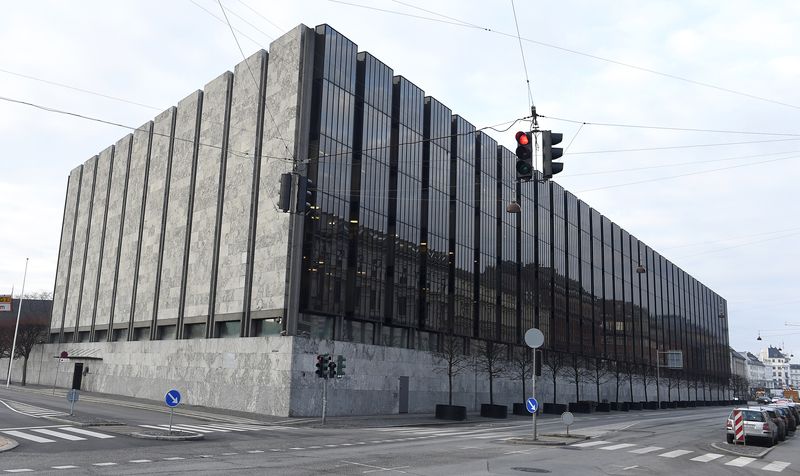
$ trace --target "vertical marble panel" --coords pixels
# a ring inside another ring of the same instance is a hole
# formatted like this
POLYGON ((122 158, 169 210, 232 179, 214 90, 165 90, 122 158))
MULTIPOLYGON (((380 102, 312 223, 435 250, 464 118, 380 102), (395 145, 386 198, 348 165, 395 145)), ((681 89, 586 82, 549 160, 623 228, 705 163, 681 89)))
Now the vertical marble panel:
POLYGON ((202 91, 197 91, 178 103, 173 151, 172 169, 169 186, 169 202, 167 210, 167 218, 164 233, 164 243, 157 320, 177 318, 180 305, 180 298, 188 214, 194 148, 196 140, 195 134, 198 118, 198 109, 202 95, 202 91))
POLYGON ((125 197, 127 176, 132 135, 129 134, 116 143, 111 178, 111 187, 109 192, 106 222, 106 231, 103 244, 103 259, 101 264, 99 289, 95 315, 95 328, 99 329, 110 322, 113 305, 114 286, 119 256, 119 245, 123 214, 123 205, 125 197))
MULTIPOLYGON (((300 119, 300 95, 301 65, 303 61, 303 37, 308 31, 307 27, 301 25, 271 43, 266 92, 266 112, 264 116, 264 130, 255 248, 252 297, 251 305, 253 313, 284 308, 287 265, 287 241, 290 215, 277 211, 275 205, 278 195, 280 174, 292 171, 291 157, 295 150, 294 141, 300 119)), ((311 75, 313 71, 304 71, 305 75, 311 75)))
POLYGON ((64 324, 65 333, 74 328, 76 324, 81 300, 82 291, 81 286, 84 275, 84 259, 86 255, 86 250, 92 207, 94 184, 94 177, 97 160, 96 156, 84 162, 83 171, 83 178, 81 182, 78 210, 75 222, 75 230, 72 254, 72 263, 69 276, 69 293, 66 300, 64 324))
POLYGON ((209 295, 212 275, 217 206, 219 198, 219 180, 221 157, 221 149, 224 131, 227 96, 229 85, 232 80, 232 73, 227 72, 205 85, 201 121, 194 201, 188 265, 185 304, 185 316, 207 316, 209 308, 209 295))
POLYGON ((261 72, 268 55, 263 49, 235 67, 229 130, 229 140, 225 184, 223 213, 220 240, 217 290, 215 314, 243 313, 244 307, 244 292, 247 264, 247 247, 250 228, 249 223, 252 197, 254 157, 256 141, 256 134, 261 85, 261 72))
POLYGON ((147 157, 150 139, 150 131, 153 125, 151 121, 134 131, 133 137, 125 208, 125 215, 122 230, 122 241, 120 250, 119 265, 117 280, 117 289, 114 306, 114 324, 130 322, 134 287, 134 280, 136 276, 136 262, 139 244, 143 197, 145 184, 145 175, 147 167, 147 157))
POLYGON ((114 147, 108 147, 99 154, 97 162, 93 201, 83 283, 80 311, 78 321, 80 326, 87 326, 91 325, 96 306, 97 294, 97 285, 100 272, 102 252, 108 201, 108 188, 114 151, 114 147))
POLYGON ((175 108, 170 108, 157 116, 154 120, 148 179, 145 204, 143 228, 137 280, 134 321, 152 321, 157 282, 159 254, 162 232, 162 224, 165 190, 167 186, 167 174, 173 119, 175 112, 175 108))
POLYGON ((73 233, 75 229, 75 214, 78 202, 82 165, 71 171, 69 175, 66 196, 65 208, 57 270, 51 326, 52 330, 61 329, 67 296, 73 246, 73 233))

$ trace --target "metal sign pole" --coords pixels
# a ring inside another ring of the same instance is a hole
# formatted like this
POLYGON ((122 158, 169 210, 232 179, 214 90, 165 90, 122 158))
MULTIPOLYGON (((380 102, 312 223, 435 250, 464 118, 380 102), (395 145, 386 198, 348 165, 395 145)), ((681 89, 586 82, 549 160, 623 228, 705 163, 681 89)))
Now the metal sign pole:
MULTIPOLYGON (((532 349, 533 357, 532 380, 532 395, 534 399, 536 396, 536 390, 535 386, 536 380, 536 348, 532 349)), ((533 433, 533 440, 537 442, 537 416, 538 408, 532 413, 533 433)))
POLYGON ((60 357, 57 363, 57 367, 54 379, 53 389, 52 390, 52 394, 55 395, 56 384, 61 361, 60 357))
POLYGON ((73 399, 75 398, 71 399, 70 408, 70 416, 73 416, 74 410, 75 400, 73 399))
POLYGON ((326 422, 327 397, 327 377, 326 377, 324 378, 323 379, 323 394, 322 417, 322 424, 324 425, 326 422))
POLYGON ((169 425, 169 433, 171 436, 172 430, 173 419, 174 411, 174 407, 171 407, 169 425))

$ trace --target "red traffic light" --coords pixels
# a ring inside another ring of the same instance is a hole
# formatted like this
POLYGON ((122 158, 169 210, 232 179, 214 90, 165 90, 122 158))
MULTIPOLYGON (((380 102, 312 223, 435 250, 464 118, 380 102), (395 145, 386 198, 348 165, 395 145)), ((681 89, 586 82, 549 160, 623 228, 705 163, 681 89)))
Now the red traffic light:
POLYGON ((515 138, 518 144, 521 145, 528 145, 529 143, 529 134, 525 132, 521 131, 520 131, 516 133, 515 138))

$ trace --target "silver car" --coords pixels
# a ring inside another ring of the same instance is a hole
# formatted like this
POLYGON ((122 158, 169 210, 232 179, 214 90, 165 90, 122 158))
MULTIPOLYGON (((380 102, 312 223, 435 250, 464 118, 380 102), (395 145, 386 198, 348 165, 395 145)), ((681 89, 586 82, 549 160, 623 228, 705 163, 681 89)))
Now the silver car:
POLYGON ((728 417, 726 426, 727 432, 726 438, 728 443, 734 443, 734 414, 737 412, 742 412, 745 436, 746 440, 758 440, 763 442, 770 447, 775 445, 778 441, 778 428, 776 424, 764 410, 740 407, 732 410, 728 417))

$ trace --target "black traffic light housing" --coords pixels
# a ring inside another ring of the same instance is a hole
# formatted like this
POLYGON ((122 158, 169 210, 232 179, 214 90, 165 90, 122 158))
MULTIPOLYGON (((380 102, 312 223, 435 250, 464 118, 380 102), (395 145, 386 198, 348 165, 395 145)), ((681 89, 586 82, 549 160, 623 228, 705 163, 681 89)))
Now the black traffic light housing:
POLYGON ((552 161, 557 160, 563 155, 563 149, 559 147, 552 147, 562 142, 563 138, 563 134, 559 133, 554 133, 550 131, 542 131, 542 158, 543 156, 542 170, 544 179, 550 179, 554 175, 563 171, 564 163, 552 161))
POLYGON ((529 132, 520 131, 515 134, 515 139, 517 143, 517 147, 515 152, 517 159, 516 165, 517 179, 520 181, 529 181, 533 176, 534 167, 533 160, 532 134, 529 132))
POLYGON ((328 364, 328 378, 332 379, 336 377, 337 373, 337 365, 335 362, 331 361, 328 364))
POLYGON ((327 354, 318 354, 316 357, 316 376, 320 378, 327 378, 328 374, 328 365, 330 361, 330 356, 327 354))
POLYGON ((337 356, 337 377, 341 377, 345 375, 346 363, 346 358, 341 355, 337 356))

